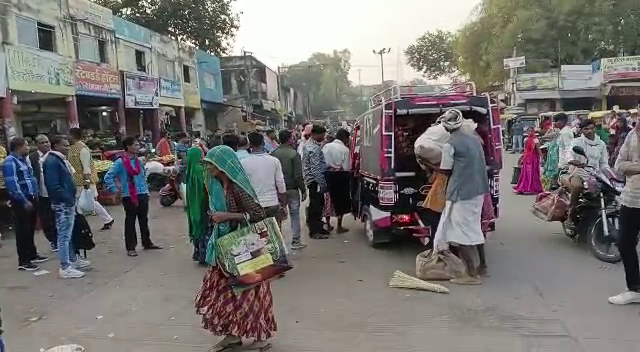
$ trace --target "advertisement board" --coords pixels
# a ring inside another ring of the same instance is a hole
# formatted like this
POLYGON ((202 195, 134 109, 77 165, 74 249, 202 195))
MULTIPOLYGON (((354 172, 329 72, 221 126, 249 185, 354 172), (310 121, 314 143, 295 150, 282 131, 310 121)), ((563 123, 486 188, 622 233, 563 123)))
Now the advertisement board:
POLYGON ((159 78, 135 73, 124 73, 125 101, 125 108, 151 109, 155 109, 159 107, 159 78))
POLYGON ((54 53, 33 50, 20 47, 10 46, 6 46, 6 53, 8 85, 12 90, 63 95, 74 95, 75 91, 73 62, 68 58, 63 57, 54 53))
POLYGON ((608 82, 618 80, 627 80, 640 79, 640 56, 628 56, 626 57, 607 58, 601 59, 600 66, 603 76, 603 81, 608 82))
POLYGON ((182 99, 182 86, 180 82, 176 80, 173 80, 164 78, 160 78, 160 96, 165 97, 178 99, 182 99))
POLYGON ((121 81, 118 71, 91 63, 85 62, 76 62, 75 66, 76 86, 76 95, 94 96, 112 98, 120 98, 122 94, 121 81))
POLYGON ((547 73, 521 74, 517 74, 516 81, 516 86, 518 91, 552 90, 558 89, 558 76, 557 72, 551 72, 547 73))
POLYGON ((109 29, 114 29, 114 25, 113 14, 111 10, 88 0, 68 0, 70 16, 77 20, 88 22, 101 27, 109 29))

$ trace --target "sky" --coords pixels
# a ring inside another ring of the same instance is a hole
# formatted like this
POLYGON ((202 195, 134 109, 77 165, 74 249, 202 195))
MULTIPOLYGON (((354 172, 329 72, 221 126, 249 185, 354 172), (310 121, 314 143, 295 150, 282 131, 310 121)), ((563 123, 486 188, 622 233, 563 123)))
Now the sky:
POLYGON ((239 55, 242 50, 250 51, 260 60, 274 70, 281 65, 293 64, 305 60, 314 52, 330 52, 347 48, 352 54, 350 78, 354 84, 376 84, 381 82, 380 57, 372 53, 373 49, 391 48, 391 53, 384 55, 385 80, 407 81, 422 76, 407 65, 402 51, 423 33, 438 29, 455 31, 469 20, 472 9, 481 0, 397 0, 393 2, 386 0, 236 0, 235 10, 240 13, 240 27, 234 42, 233 53, 239 55))

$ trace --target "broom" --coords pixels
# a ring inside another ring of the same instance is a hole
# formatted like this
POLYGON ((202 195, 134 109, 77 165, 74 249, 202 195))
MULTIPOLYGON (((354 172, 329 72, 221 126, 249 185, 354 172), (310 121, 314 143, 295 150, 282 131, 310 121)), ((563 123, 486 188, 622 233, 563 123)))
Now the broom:
POLYGON ((400 271, 395 271, 388 285, 393 288, 399 288, 420 290, 433 292, 438 293, 449 293, 449 289, 441 285, 427 282, 416 278, 406 274, 400 271))

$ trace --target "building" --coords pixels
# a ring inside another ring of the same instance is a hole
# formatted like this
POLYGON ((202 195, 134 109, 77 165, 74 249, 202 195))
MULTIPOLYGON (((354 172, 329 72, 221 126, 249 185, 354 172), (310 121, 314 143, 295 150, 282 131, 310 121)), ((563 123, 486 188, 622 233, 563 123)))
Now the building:
POLYGON ((183 98, 184 102, 183 115, 179 115, 182 130, 186 131, 190 130, 199 131, 201 135, 205 135, 204 122, 204 118, 202 114, 201 100, 199 87, 200 83, 197 66, 197 52, 196 48, 188 44, 182 43, 178 43, 178 49, 179 67, 182 72, 183 98))
POLYGON ((225 112, 221 128, 234 128, 244 130, 253 130, 258 126, 279 126, 283 123, 279 113, 280 103, 278 88, 278 76, 276 72, 268 67, 252 55, 245 55, 241 56, 221 57, 222 84, 224 97, 232 111, 225 112))
POLYGON ((158 112, 160 123, 160 128, 171 132, 186 131, 186 123, 184 107, 184 102, 182 82, 182 66, 180 60, 179 53, 178 42, 169 37, 153 32, 151 33, 152 55, 152 67, 159 77, 159 105, 158 112))
POLYGON ((198 117, 193 120, 193 129, 203 131, 200 133, 214 132, 224 124, 224 115, 220 114, 228 109, 224 104, 220 59, 201 50, 197 50, 196 57, 199 82, 199 88, 202 111, 202 120, 198 117), (223 123, 219 123, 218 119, 219 115, 223 121, 223 123))
POLYGON ((607 110, 611 109, 616 105, 623 109, 637 109, 640 104, 640 56, 629 56, 627 57, 605 58, 595 61, 592 65, 592 70, 594 74, 600 81, 603 95, 602 99, 601 110, 607 110))

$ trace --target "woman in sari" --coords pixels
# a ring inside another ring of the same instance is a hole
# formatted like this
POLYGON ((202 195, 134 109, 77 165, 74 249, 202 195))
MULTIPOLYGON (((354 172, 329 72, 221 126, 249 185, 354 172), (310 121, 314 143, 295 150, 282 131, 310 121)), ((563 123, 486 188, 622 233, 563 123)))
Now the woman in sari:
POLYGON ((242 338, 255 340, 249 349, 263 351, 271 347, 268 341, 276 332, 277 326, 273 312, 272 294, 269 282, 264 282, 239 292, 234 292, 227 274, 216 262, 215 246, 217 239, 236 229, 241 221, 245 219, 252 223, 265 219, 265 214, 246 174, 234 151, 226 146, 216 146, 209 151, 204 159, 209 174, 206 178, 209 195, 210 220, 214 224, 212 234, 207 247, 207 263, 211 265, 206 272, 200 291, 195 300, 196 313, 202 316, 203 327, 218 336, 226 336, 213 349, 213 351, 227 351, 242 345, 242 338))
POLYGON ((202 265, 206 264, 206 248, 210 237, 211 229, 209 226, 208 209, 208 195, 205 183, 205 170, 202 164, 203 150, 197 146, 189 149, 187 153, 186 164, 187 164, 186 175, 186 198, 187 202, 186 206, 189 234, 190 239, 194 247, 193 260, 202 265))
POLYGON ((528 136, 525 141, 525 149, 522 157, 521 166, 521 171, 518 183, 514 188, 514 191, 519 194, 538 194, 543 191, 540 173, 540 156, 539 141, 536 137, 534 129, 530 127, 527 131, 528 132, 528 136))

